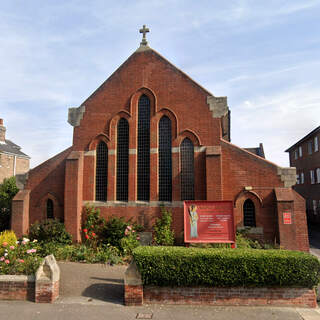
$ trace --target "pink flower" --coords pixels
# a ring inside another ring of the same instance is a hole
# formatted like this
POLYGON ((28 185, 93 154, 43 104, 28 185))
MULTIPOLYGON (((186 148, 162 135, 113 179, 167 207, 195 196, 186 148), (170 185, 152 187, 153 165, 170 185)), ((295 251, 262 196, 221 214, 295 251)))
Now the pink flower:
POLYGON ((10 246, 10 249, 13 250, 16 248, 14 246, 10 246))
POLYGON ((125 230, 125 235, 127 236, 129 233, 128 229, 125 230))
POLYGON ((130 230, 133 228, 131 226, 127 226, 127 229, 130 230))
POLYGON ((5 259, 6 258, 2 257, 1 256, 0 261, 4 261, 5 259))
POLYGON ((135 239, 140 240, 140 236, 136 236, 138 237, 135 239))
POLYGON ((5 247, 9 244, 7 242, 3 242, 2 245, 4 247, 5 247))
POLYGON ((24 263, 24 260, 23 259, 19 259, 18 262, 23 263, 24 263))
POLYGON ((38 250, 34 249, 31 249, 27 250, 27 252, 28 254, 33 253, 34 253, 38 250))
POLYGON ((5 263, 8 264, 11 262, 7 259, 6 261, 5 259, 5 263))

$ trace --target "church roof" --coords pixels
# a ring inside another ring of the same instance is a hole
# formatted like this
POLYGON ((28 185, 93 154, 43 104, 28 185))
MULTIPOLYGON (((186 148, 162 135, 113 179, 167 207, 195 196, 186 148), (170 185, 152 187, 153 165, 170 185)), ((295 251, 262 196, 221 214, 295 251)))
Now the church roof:
POLYGON ((18 156, 19 157, 27 158, 30 159, 30 157, 21 151, 21 147, 9 140, 5 140, 4 143, 0 143, 0 153, 4 153, 18 156))

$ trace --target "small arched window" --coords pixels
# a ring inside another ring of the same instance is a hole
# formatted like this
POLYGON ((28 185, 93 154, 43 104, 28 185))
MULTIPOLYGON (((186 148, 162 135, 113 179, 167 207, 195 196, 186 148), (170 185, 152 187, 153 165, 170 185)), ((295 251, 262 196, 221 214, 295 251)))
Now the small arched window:
POLYGON ((181 174, 181 200, 195 200, 194 183, 194 148, 193 144, 189 138, 185 138, 181 144, 180 149, 181 174))
POLYGON ((172 158, 171 137, 171 120, 167 116, 163 116, 159 122, 159 201, 172 201, 172 158))
POLYGON ((50 199, 48 199, 46 205, 46 211, 47 219, 54 219, 54 204, 52 200, 50 199))
POLYGON ((128 166, 129 158, 129 125, 127 119, 121 118, 118 123, 117 134, 117 201, 128 201, 128 176, 129 164, 128 166))
POLYGON ((106 201, 107 199, 107 191, 108 169, 108 149, 106 144, 102 141, 98 144, 97 148, 96 157, 96 200, 99 201, 106 201))
POLYGON ((138 107, 138 143, 137 166, 137 176, 138 180, 137 187, 137 200, 144 201, 149 201, 150 195, 150 100, 146 95, 142 95, 139 100, 138 107))
POLYGON ((243 206, 243 213, 244 217, 243 220, 244 226, 252 227, 256 227, 255 211, 255 207, 253 201, 250 199, 246 199, 243 206))

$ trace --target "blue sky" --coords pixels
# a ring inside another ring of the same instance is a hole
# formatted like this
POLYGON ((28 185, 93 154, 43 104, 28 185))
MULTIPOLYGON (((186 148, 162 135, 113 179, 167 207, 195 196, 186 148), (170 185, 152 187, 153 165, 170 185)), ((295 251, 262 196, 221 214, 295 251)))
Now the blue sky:
POLYGON ((72 144, 72 128, 67 122, 68 108, 78 106, 136 50, 141 40, 138 30, 145 23, 151 31, 147 36, 150 46, 216 96, 228 96, 228 103, 231 110, 231 134, 232 142, 242 147, 253 147, 263 142, 267 159, 283 166, 288 166, 288 155, 283 151, 320 124, 320 0, 260 0, 214 1, 172 0, 168 1, 152 0, 131 1, 73 0, 26 0, 0 1, 0 37, 1 41, 0 60, 1 79, 0 92, 0 118, 4 119, 7 130, 7 138, 22 146, 22 150, 32 157, 31 164, 32 168, 72 144))

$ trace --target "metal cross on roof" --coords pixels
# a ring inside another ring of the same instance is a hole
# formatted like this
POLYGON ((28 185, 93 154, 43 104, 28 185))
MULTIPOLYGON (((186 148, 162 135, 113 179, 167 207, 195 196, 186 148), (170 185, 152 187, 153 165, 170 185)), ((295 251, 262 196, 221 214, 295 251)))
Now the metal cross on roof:
POLYGON ((146 39, 146 33, 151 31, 148 29, 150 28, 146 28, 146 25, 143 25, 143 28, 138 31, 143 34, 142 41, 140 44, 143 45, 147 45, 148 43, 146 39))

